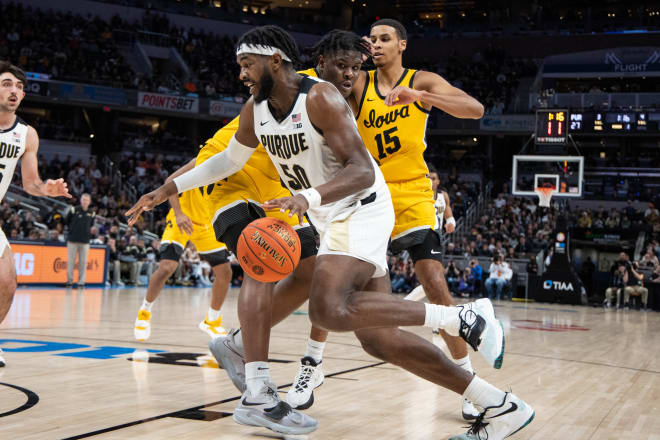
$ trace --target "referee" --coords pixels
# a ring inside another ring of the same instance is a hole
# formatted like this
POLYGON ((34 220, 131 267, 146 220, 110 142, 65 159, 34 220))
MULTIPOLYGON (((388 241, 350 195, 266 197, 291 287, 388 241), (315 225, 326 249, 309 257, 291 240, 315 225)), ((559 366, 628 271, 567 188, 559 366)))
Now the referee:
POLYGON ((73 283, 73 275, 76 258, 78 256, 79 268, 78 281, 77 286, 82 289, 85 284, 86 266, 91 236, 91 229, 96 213, 88 209, 92 199, 89 193, 84 193, 81 197, 79 206, 73 207, 66 217, 66 222, 68 226, 67 247, 68 252, 67 267, 67 280, 66 287, 71 287, 73 283))

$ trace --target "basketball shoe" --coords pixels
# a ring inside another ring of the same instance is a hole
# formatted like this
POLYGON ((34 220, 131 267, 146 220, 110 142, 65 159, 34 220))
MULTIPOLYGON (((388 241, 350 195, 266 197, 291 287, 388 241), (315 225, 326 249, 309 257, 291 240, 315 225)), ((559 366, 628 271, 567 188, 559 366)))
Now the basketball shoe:
POLYGON ((466 433, 454 436, 448 440, 502 440, 516 433, 528 425, 533 419, 535 414, 533 408, 511 393, 505 393, 505 397, 501 405, 494 407, 487 407, 477 418, 466 433))
POLYGON ((245 370, 244 351, 237 343, 237 336, 240 331, 240 328, 230 330, 226 336, 220 336, 209 341, 209 348, 219 365, 225 370, 235 387, 242 393, 246 390, 246 379, 245 370))
POLYGON ((458 333, 475 351, 479 351, 484 357, 490 365, 497 369, 501 368, 503 359, 505 344, 503 328, 501 322, 496 319, 493 307, 491 302, 488 298, 483 298, 470 303, 455 306, 460 309, 459 314, 460 323, 459 324, 458 333))
POLYGON ((220 336, 227 335, 227 331, 221 326, 222 322, 222 315, 214 321, 210 321, 207 314, 204 320, 200 322, 199 327, 202 331, 206 333, 213 339, 214 339, 220 336))
POLYGON ((3 352, 1 348, 0 349, 0 367, 5 367, 6 363, 3 356, 3 352))
POLYGON ((462 401, 462 415, 463 419, 467 421, 474 420, 478 418, 480 414, 480 412, 470 400, 463 398, 462 401))
POLYGON ((150 320, 151 316, 151 312, 143 309, 140 309, 135 323, 134 334, 135 339, 139 341, 145 341, 149 339, 151 331, 150 320))
POLYGON ((286 401, 294 408, 300 410, 304 410, 311 407, 314 401, 314 397, 313 390, 323 384, 324 380, 324 376, 321 365, 322 361, 317 364, 312 357, 306 356, 301 359, 298 371, 293 383, 287 394, 286 401))
POLYGON ((291 408, 290 404, 280 401, 275 384, 266 381, 257 396, 252 396, 248 390, 245 391, 233 415, 234 421, 243 425, 264 427, 276 432, 287 435, 302 435, 307 434, 317 429, 319 423, 309 416, 291 408))

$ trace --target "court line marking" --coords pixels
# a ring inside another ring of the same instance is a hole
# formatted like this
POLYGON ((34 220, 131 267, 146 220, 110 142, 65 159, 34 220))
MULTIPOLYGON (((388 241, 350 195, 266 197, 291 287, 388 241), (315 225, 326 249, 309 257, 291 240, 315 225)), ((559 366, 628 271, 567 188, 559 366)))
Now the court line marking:
POLYGON ((4 417, 18 413, 26 410, 36 405, 40 400, 38 395, 34 392, 28 389, 15 385, 7 383, 1 382, 0 381, 0 385, 6 386, 22 392, 27 398, 26 402, 20 406, 12 410, 0 414, 0 417, 4 417))
POLYGON ((518 353, 505 351, 505 355, 514 355, 524 357, 528 357, 561 361, 578 363, 613 368, 624 369, 638 372, 656 374, 660 374, 660 371, 648 370, 635 368, 631 367, 621 366, 597 362, 569 359, 548 356, 529 354, 518 353))
MULTIPOLYGON (((182 412, 190 411, 194 411, 229 402, 239 400, 242 396, 239 395, 234 397, 181 410, 174 411, 159 415, 135 421, 129 422, 98 430, 65 438, 61 440, 77 440, 91 437, 109 432, 115 431, 137 425, 169 417, 174 417, 182 412)), ((369 368, 380 366, 387 362, 382 361, 376 363, 332 373, 325 376, 326 378, 330 378, 341 375, 369 368)), ((290 384, 279 386, 277 391, 289 387, 293 384, 291 382, 290 384)))

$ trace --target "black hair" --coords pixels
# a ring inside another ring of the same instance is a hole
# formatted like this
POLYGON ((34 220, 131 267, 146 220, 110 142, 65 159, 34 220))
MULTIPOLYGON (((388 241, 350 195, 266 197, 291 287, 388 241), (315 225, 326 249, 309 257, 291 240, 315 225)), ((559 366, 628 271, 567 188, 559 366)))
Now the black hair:
POLYGON ((398 21, 393 19, 385 18, 386 19, 381 19, 373 23, 370 28, 371 29, 376 26, 388 26, 392 27, 396 30, 399 40, 407 40, 407 33, 405 28, 402 23, 398 21))
POLYGON ((317 44, 310 48, 313 59, 317 61, 321 55, 328 56, 341 51, 355 51, 367 56, 371 56, 371 52, 369 43, 356 34, 352 32, 335 29, 324 36, 317 44))
POLYGON ((427 163, 428 173, 429 176, 431 173, 435 173, 438 174, 438 172, 434 165, 431 163, 427 163))
POLYGON ((27 78, 25 73, 23 70, 7 61, 0 61, 0 74, 7 72, 13 74, 25 87, 27 84, 27 78))
POLYGON ((256 27, 245 33, 238 39, 237 48, 243 44, 250 45, 264 45, 273 47, 282 50, 291 61, 294 66, 301 65, 300 54, 297 44, 291 35, 283 29, 277 26, 271 25, 266 26, 256 27))

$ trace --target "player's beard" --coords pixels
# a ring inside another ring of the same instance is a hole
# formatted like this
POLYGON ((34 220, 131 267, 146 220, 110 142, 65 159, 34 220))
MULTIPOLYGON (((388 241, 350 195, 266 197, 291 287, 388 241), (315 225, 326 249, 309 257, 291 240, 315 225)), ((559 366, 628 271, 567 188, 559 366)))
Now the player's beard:
POLYGON ((255 102, 259 103, 265 100, 269 97, 274 85, 274 81, 272 75, 266 69, 262 75, 259 81, 259 90, 257 96, 254 97, 255 102))

